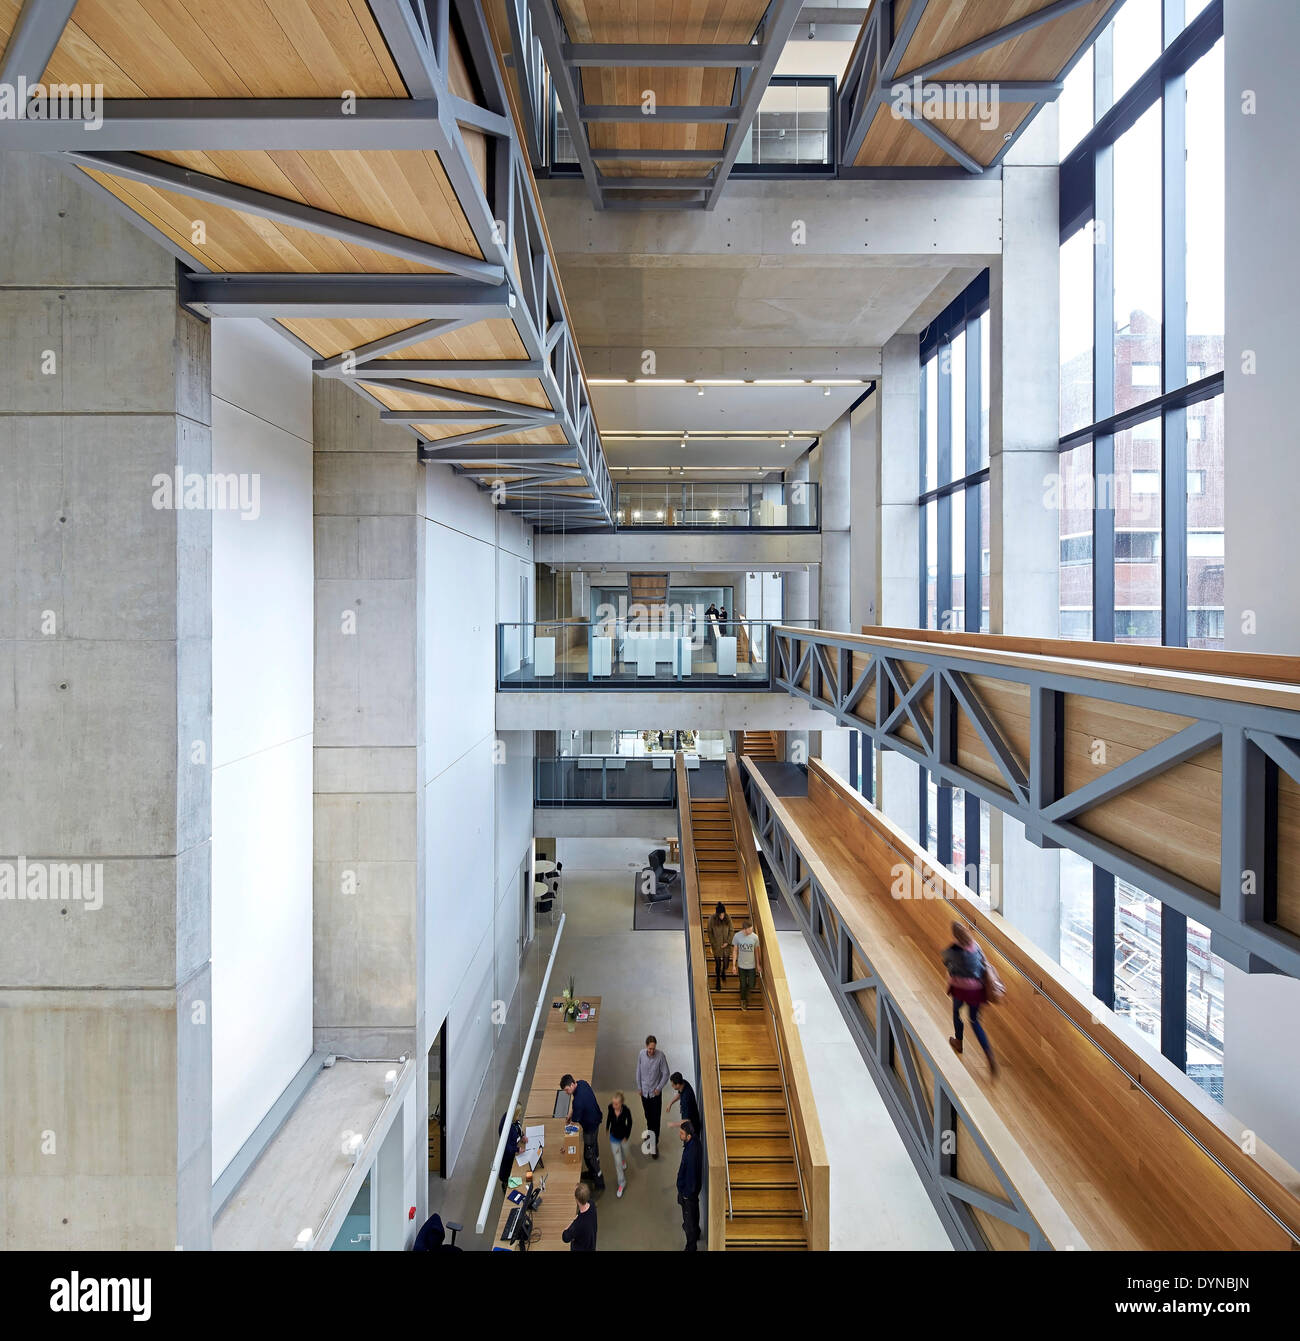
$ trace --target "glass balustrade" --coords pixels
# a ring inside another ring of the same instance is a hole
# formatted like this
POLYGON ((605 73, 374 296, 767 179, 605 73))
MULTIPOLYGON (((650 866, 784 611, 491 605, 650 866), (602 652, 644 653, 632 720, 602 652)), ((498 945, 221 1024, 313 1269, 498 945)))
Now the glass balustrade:
POLYGON ((738 616, 723 621, 689 607, 669 606, 647 618, 589 623, 578 619, 499 624, 497 632, 497 682, 499 690, 540 689, 660 688, 669 683, 680 689, 698 688, 752 690, 771 688, 772 629, 780 624, 811 625, 812 621, 757 621, 738 616))
POLYGON ((665 752, 637 759, 624 755, 585 755, 539 758, 535 760, 535 804, 541 807, 570 807, 617 805, 672 807, 677 799, 674 753, 665 752))
POLYGON ((810 482, 758 483, 660 482, 625 482, 615 485, 615 524, 618 529, 783 530, 819 530, 819 485, 810 482))

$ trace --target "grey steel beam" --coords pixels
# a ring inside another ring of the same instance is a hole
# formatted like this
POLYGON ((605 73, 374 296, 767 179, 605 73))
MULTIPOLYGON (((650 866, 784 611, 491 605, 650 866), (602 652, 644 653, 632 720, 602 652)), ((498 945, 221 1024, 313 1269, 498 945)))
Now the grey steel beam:
POLYGON ((363 360, 378 359, 381 355, 408 347, 426 340, 439 337, 483 319, 478 315, 469 314, 461 317, 437 319, 421 322, 408 328, 377 339, 352 350, 325 358, 313 359, 313 371, 328 376, 351 376, 350 368, 362 365, 363 360))
MULTIPOLYGON (((480 445, 458 446, 450 445, 454 440, 445 438, 422 443, 419 450, 421 459, 431 462, 522 464, 537 462, 549 463, 564 455, 568 449, 565 444, 513 444, 498 446, 484 446, 480 445)), ((484 441, 481 434, 477 442, 484 441)))
POLYGON ((972 174, 981 174, 984 170, 984 165, 963 149, 922 114, 918 114, 911 110, 903 110, 902 117, 939 147, 946 154, 972 174))
POLYGON ((1073 10, 1092 4, 1096 0, 1055 0, 1055 2, 962 46, 906 72, 909 78, 917 76, 924 78, 948 69, 974 56, 979 55, 1018 37, 1073 10))
POLYGON ((605 205, 606 210, 623 211, 656 211, 690 209, 695 208, 702 209, 706 208, 706 193, 700 190, 693 198, 685 200, 669 200, 628 197, 624 198, 616 197, 606 200, 605 205))
POLYGON ((528 9, 537 38, 541 46, 559 105, 563 113, 593 205, 599 209, 602 205, 600 188, 587 134, 580 111, 581 91, 572 69, 565 63, 563 53, 566 37, 561 30, 561 20, 553 0, 528 0, 528 9))
POLYGON ((614 177, 602 175, 600 179, 602 187, 606 190, 662 190, 672 192, 689 192, 713 189, 713 178, 694 178, 614 177))
POLYGON ((761 48, 752 44, 580 44, 564 43, 561 48, 562 58, 569 66, 637 67, 654 68, 733 68, 757 66, 761 59, 761 48))
POLYGON ((722 156, 722 149, 715 150, 701 149, 634 149, 592 148, 591 153, 593 160, 677 162, 717 162, 722 156))
MULTIPOLYGON (((505 399, 488 396, 434 384, 402 379, 376 379, 391 390, 427 396, 465 406, 470 409, 487 412, 496 417, 508 416, 514 418, 522 417, 534 419, 552 412, 550 406, 537 406, 505 399)), ((357 375, 356 380, 366 382, 365 376, 357 375)))
POLYGON ((1160 743, 1137 754, 1061 798, 1043 807, 1042 814, 1050 820, 1061 821, 1071 820, 1082 812, 1125 793, 1141 783, 1210 749, 1220 740, 1220 729, 1212 723, 1194 722, 1160 743))
POLYGON ((752 71, 737 76, 743 87, 737 122, 727 133, 723 156, 716 170, 712 187, 706 202, 706 209, 713 209, 717 204, 742 144, 757 113, 761 100, 802 7, 802 0, 772 0, 762 22, 761 60, 752 71))
POLYGON ((478 319, 511 316, 509 289, 504 285, 493 287, 443 275, 393 274, 216 274, 183 272, 179 288, 182 303, 209 316, 250 316, 280 318, 323 317, 335 318, 460 317, 472 311, 478 319))
POLYGON ((905 96, 915 99, 919 90, 922 95, 928 95, 932 89, 942 94, 945 100, 964 105, 978 101, 992 91, 1000 103, 1039 103, 1057 100, 1063 88, 1063 81, 994 81, 956 80, 923 80, 918 76, 910 76, 905 80, 896 80, 884 90, 885 97, 891 100, 905 96))
POLYGON ((342 99, 217 99, 105 99, 102 124, 91 131, 85 121, 40 119, 0 120, 0 148, 48 152, 67 150, 128 151, 246 150, 251 145, 261 150, 437 150, 442 142, 437 99, 359 99, 353 111, 345 114, 342 99))
POLYGON ((505 266, 496 264, 275 195, 137 153, 111 153, 68 151, 64 156, 80 165, 230 209, 311 231, 321 235, 404 258, 479 282, 498 284, 505 278, 505 266))
MULTIPOLYGON (((1237 963, 1257 969, 1265 965, 1300 978, 1300 936, 1263 918, 1267 907, 1263 872, 1268 869, 1267 844, 1277 841, 1271 832, 1261 837, 1258 828, 1267 809, 1262 800, 1260 732, 1291 740, 1300 738, 1300 713, 1232 700, 966 659, 958 655, 907 650, 907 660, 946 674, 960 700, 964 676, 993 676, 1011 683, 1139 706, 1189 718, 1203 728, 1224 730, 1221 888, 1211 893, 1174 872, 1094 834, 1071 819, 1052 819, 1051 808, 1032 805, 1025 790, 1006 791, 954 761, 936 761, 932 749, 920 749, 894 732, 814 698, 798 684, 811 642, 862 649, 838 635, 792 630, 777 633, 778 665, 789 666, 795 659, 792 645, 781 654, 781 643, 798 641, 805 649, 793 675, 777 674, 775 685, 831 713, 837 721, 868 734, 876 745, 889 749, 932 771, 940 783, 963 788, 1018 820, 1036 837, 1074 852, 1206 926, 1237 963), (1259 875, 1253 888, 1244 888, 1243 871, 1259 875)), ((1175 753, 1208 747, 1186 735, 1175 753)), ((897 652, 882 647, 877 653, 882 661, 897 652)), ((1039 764, 1030 759, 1030 776, 1039 764)))
POLYGON ((370 10, 381 32, 399 72, 413 98, 433 97, 446 88, 445 72, 439 67, 434 48, 432 33, 423 28, 409 0, 368 0, 370 10))
POLYGON ((0 83, 16 86, 21 78, 30 84, 41 80, 76 6, 76 0, 24 0, 3 51, 3 61, 0 65, 0 83))
POLYGON ((455 95, 449 95, 447 99, 451 116, 459 124, 469 126, 495 138, 508 138, 513 132, 513 126, 505 116, 455 95))
POLYGON ((545 365, 540 361, 531 359, 511 360, 417 360, 376 358, 356 363, 345 375, 359 380, 376 382, 414 377, 433 376, 467 379, 489 379, 540 378, 545 365))
POLYGON ((741 111, 737 105, 700 106, 682 105, 659 105, 652 114, 643 110, 639 104, 582 104, 578 110, 581 122, 664 123, 734 124, 741 120, 741 111))
POLYGON ((892 30, 893 4, 888 8, 889 26, 883 26, 887 13, 882 10, 878 32, 883 58, 879 66, 874 86, 869 89, 859 87, 853 91, 848 108, 841 106, 840 112, 847 126, 840 161, 845 165, 853 164, 879 107, 883 105, 882 87, 893 80, 907 48, 928 6, 929 0, 912 0, 898 29, 892 30))
POLYGON ((382 422, 415 426, 427 424, 479 424, 504 428, 513 431, 524 431, 539 427, 554 426, 558 421, 558 416, 553 412, 540 412, 532 416, 522 416, 510 420, 499 412, 486 412, 473 410, 437 411, 384 410, 380 416, 382 422))

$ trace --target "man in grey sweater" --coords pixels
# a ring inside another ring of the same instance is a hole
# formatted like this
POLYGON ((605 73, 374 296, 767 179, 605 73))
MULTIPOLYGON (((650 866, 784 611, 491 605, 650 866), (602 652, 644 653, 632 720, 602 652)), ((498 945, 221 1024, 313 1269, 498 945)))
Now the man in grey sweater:
POLYGON ((654 1035, 648 1035, 638 1058, 636 1076, 636 1086, 642 1102, 647 1131, 654 1136, 650 1154, 656 1160, 659 1156, 658 1148, 662 1107, 662 1090, 668 1081, 670 1070, 665 1056, 659 1049, 654 1035))

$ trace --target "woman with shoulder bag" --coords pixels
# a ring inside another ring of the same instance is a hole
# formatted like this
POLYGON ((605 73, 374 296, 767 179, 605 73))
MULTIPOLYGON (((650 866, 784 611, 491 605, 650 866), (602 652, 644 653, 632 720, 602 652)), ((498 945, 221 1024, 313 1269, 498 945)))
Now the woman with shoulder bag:
POLYGON ((967 1007, 971 1026, 987 1058, 991 1073, 997 1075, 997 1067, 990 1043, 979 1019, 979 1008, 986 1002, 999 1000, 1004 989, 973 937, 962 922, 952 922, 953 943, 944 950, 942 958, 949 978, 947 991, 953 1002, 954 1036, 948 1039, 955 1053, 962 1054, 964 1027, 961 1012, 963 1004, 967 1007))

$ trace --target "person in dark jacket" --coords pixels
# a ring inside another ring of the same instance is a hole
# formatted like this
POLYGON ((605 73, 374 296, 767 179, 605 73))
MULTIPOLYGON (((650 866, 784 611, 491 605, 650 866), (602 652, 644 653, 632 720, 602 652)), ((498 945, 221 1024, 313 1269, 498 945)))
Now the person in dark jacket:
POLYGON ((953 942, 943 952, 942 959, 948 974, 948 994, 952 999, 954 1036, 948 1039, 955 1053, 962 1054, 964 1032, 961 1008, 966 1005, 972 1028, 987 1058, 991 1073, 996 1074, 997 1068, 990 1042, 979 1020, 979 1012, 986 999, 985 981, 987 966, 983 953, 963 923, 955 920, 952 924, 953 942))
POLYGON ((715 982, 715 990, 719 992, 724 990, 726 976, 735 929, 723 903, 718 901, 714 913, 709 919, 706 930, 714 958, 715 982))
POLYGON ((601 1172, 598 1140, 603 1116, 591 1085, 586 1080, 577 1080, 570 1074, 564 1074, 559 1085, 570 1096, 571 1102, 567 1121, 579 1123, 583 1134, 584 1158, 587 1167, 594 1179, 596 1190, 603 1190, 605 1181, 601 1172))
POLYGON ((702 1149, 691 1120, 683 1120, 680 1125, 680 1135, 682 1143, 682 1157, 677 1178, 677 1200, 682 1209, 682 1219, 685 1238, 685 1251, 691 1252, 696 1251, 700 1235, 699 1200, 702 1181, 702 1149))
MULTIPOLYGON (((517 1104, 514 1113, 499 1169, 499 1177, 503 1192, 507 1190, 513 1162, 518 1152, 519 1145, 523 1137, 523 1128, 520 1121, 523 1113, 523 1104, 517 1104)), ((507 1116, 503 1113, 498 1125, 499 1136, 507 1116)))
POLYGON ((562 1240, 570 1245, 570 1251, 596 1251, 597 1241, 597 1221, 596 1208, 591 1199, 589 1187, 580 1182, 575 1189, 575 1199, 577 1211, 574 1219, 561 1235, 562 1240))
POLYGON ((632 1116, 627 1106, 623 1092, 616 1091, 608 1108, 605 1124, 609 1140, 612 1160, 617 1179, 616 1197, 621 1198, 625 1192, 627 1164, 624 1143, 631 1138, 632 1116))
POLYGON ((683 1122, 690 1121, 697 1132, 701 1129, 701 1117, 695 1093, 689 1081, 685 1080, 680 1072, 674 1072, 670 1077, 670 1083, 676 1092, 676 1097, 669 1106, 669 1111, 680 1102, 679 1119, 669 1124, 677 1127, 683 1122))

